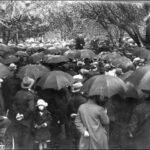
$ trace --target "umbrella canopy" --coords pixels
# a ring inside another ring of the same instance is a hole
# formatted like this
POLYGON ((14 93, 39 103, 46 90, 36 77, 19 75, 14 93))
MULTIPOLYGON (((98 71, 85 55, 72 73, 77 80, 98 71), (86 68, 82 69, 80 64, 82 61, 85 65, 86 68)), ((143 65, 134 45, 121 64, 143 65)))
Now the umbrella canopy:
POLYGON ((122 95, 125 94, 126 89, 125 84, 120 78, 112 76, 106 75, 97 75, 90 78, 90 79, 85 82, 81 90, 82 91, 88 95, 89 96, 99 95, 104 96, 109 98, 114 95, 118 94, 122 95))
POLYGON ((9 64, 18 62, 19 60, 16 56, 12 55, 10 55, 6 57, 4 61, 4 64, 9 64))
POLYGON ((41 78, 37 84, 37 86, 41 87, 43 89, 52 89, 59 90, 65 87, 72 86, 73 82, 74 81, 72 76, 69 74, 62 71, 51 71, 53 72, 48 72, 50 73, 46 74, 41 78))
POLYGON ((0 51, 7 52, 11 52, 11 48, 8 46, 4 44, 0 44, 0 51))
POLYGON ((4 58, 0 56, 0 63, 4 64, 5 60, 4 58))
POLYGON ((120 58, 115 58, 111 60, 111 61, 114 66, 122 68, 123 71, 127 71, 131 68, 133 67, 133 63, 132 62, 129 58, 125 57, 118 57, 120 58))
POLYGON ((150 51, 144 48, 140 47, 136 47, 136 48, 130 50, 131 53, 134 53, 132 54, 138 57, 143 58, 150 59, 150 51))
POLYGON ((21 56, 26 57, 29 55, 24 51, 18 51, 14 54, 17 56, 21 56))
POLYGON ((65 52, 64 55, 65 56, 68 58, 73 59, 77 57, 77 51, 75 50, 69 50, 65 52))
POLYGON ((44 55, 43 62, 44 62, 48 64, 56 64, 54 63, 58 64, 56 63, 68 62, 69 60, 66 56, 56 55, 46 55, 45 57, 44 55))
POLYGON ((42 65, 28 65, 21 67, 18 72, 17 75, 20 79, 23 79, 23 77, 28 76, 36 80, 41 77, 45 74, 49 72, 49 69, 42 65))
POLYGON ((44 53, 40 52, 42 53, 37 53, 39 52, 32 54, 29 59, 30 59, 32 63, 36 63, 41 61, 43 59, 44 55, 44 53))
POLYGON ((135 88, 139 96, 140 96, 142 89, 146 90, 150 90, 150 65, 146 65, 146 66, 138 68, 136 71, 131 74, 132 75, 128 77, 125 81, 127 83, 133 86, 129 86, 133 88, 130 88, 129 87, 128 91, 132 91, 132 89, 135 88))
POLYGON ((8 76, 9 74, 10 76, 10 72, 8 68, 8 67, 1 63, 0 64, 0 78, 4 78, 8 76))
POLYGON ((131 76, 131 74, 135 71, 129 70, 131 71, 127 71, 127 72, 120 76, 120 78, 124 81, 131 76))
POLYGON ((82 59, 87 58, 91 59, 95 57, 96 57, 96 55, 92 50, 84 49, 82 50, 78 50, 77 53, 77 57, 81 58, 82 59))
POLYGON ((51 47, 47 49, 45 49, 44 53, 46 54, 57 55, 61 54, 61 50, 55 47, 51 47))
POLYGON ((115 52, 110 53, 112 52, 106 52, 108 53, 103 53, 105 54, 101 53, 98 55, 98 58, 105 60, 110 60, 110 61, 114 59, 122 57, 119 53, 115 52))

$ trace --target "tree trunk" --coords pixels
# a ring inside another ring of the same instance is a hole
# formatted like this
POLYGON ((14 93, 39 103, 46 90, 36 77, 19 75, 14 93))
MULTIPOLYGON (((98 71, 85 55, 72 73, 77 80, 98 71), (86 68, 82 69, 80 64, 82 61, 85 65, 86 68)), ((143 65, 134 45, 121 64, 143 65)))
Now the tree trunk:
POLYGON ((119 46, 120 47, 121 47, 123 43, 124 32, 121 28, 120 30, 119 39, 118 38, 119 46))
POLYGON ((2 31, 2 38, 3 44, 9 45, 8 44, 10 37, 10 31, 6 30, 5 26, 2 31))
POLYGON ((143 45, 142 41, 141 36, 140 37, 138 32, 137 34, 137 29, 135 29, 135 26, 133 26, 129 25, 131 26, 127 25, 126 26, 122 26, 122 30, 123 28, 130 36, 139 47, 143 47, 143 45))

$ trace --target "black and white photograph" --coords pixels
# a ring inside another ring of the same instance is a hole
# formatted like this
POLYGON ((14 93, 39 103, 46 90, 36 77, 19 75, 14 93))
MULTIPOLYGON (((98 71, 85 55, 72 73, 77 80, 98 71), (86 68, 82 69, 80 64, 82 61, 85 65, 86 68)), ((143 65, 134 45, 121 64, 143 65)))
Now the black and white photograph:
POLYGON ((150 149, 150 1, 115 1, 93 0, 89 1, 83 0, 60 0, 0 0, 0 150, 101 150, 150 149))

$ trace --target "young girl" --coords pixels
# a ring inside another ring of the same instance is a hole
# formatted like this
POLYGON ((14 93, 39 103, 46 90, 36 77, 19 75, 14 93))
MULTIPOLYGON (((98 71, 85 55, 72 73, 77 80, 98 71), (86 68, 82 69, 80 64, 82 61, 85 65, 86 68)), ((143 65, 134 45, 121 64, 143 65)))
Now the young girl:
POLYGON ((50 142, 50 134, 49 129, 52 118, 50 112, 45 108, 48 106, 48 102, 47 104, 43 99, 39 99, 37 102, 36 107, 38 108, 34 111, 33 116, 33 126, 35 130, 34 129, 35 133, 35 143, 39 143, 39 150, 47 149, 47 142, 50 142))

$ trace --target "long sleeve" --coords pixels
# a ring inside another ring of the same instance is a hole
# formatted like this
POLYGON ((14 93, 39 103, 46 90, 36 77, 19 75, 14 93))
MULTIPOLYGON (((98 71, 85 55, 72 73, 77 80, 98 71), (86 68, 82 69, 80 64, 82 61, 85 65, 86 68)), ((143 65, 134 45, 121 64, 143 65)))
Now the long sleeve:
POLYGON ((108 116, 106 112, 103 110, 101 110, 100 115, 100 119, 103 125, 108 125, 110 121, 108 116))
POLYGON ((131 117, 129 125, 129 131, 133 134, 135 134, 136 130, 137 130, 139 121, 137 112, 135 111, 137 110, 134 110, 133 115, 131 117))
POLYGON ((86 129, 83 124, 81 118, 81 117, 79 110, 75 119, 75 123, 76 127, 79 131, 81 134, 85 134, 84 133, 86 129))

